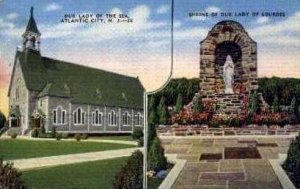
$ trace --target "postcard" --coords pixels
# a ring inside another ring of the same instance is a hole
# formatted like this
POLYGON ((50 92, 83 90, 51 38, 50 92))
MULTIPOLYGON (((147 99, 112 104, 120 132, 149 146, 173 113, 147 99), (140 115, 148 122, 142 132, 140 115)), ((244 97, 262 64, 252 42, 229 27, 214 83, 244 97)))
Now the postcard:
POLYGON ((204 188, 232 188, 263 189, 299 188, 300 130, 300 1, 281 1, 277 0, 255 1, 236 0, 228 2, 221 1, 195 0, 106 1, 88 0, 49 1, 25 0, 0 0, 0 171, 0 189, 96 189, 147 189, 204 188))

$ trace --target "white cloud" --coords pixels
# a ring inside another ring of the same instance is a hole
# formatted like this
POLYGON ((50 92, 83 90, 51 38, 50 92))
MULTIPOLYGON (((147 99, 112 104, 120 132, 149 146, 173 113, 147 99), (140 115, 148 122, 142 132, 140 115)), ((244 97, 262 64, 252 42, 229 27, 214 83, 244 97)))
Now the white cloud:
POLYGON ((62 9, 62 7, 58 4, 53 2, 53 3, 48 4, 45 8, 45 11, 54 11, 62 9))
POLYGON ((207 28, 194 27, 192 28, 183 30, 179 30, 174 32, 174 39, 177 40, 183 40, 195 38, 196 40, 196 38, 200 39, 204 39, 208 32, 207 28))
POLYGON ((17 18, 18 18, 19 14, 15 13, 10 13, 5 17, 9 20, 13 20, 17 18))
POLYGON ((203 11, 199 11, 202 13, 206 13, 209 15, 207 16, 193 16, 192 15, 191 20, 198 21, 202 21, 210 18, 212 12, 213 13, 217 13, 221 11, 222 10, 218 7, 214 6, 210 6, 208 7, 203 11))
POLYGON ((214 13, 220 12, 220 8, 215 6, 211 6, 206 8, 206 12, 211 13, 216 12, 214 13))
POLYGON ((122 10, 118 8, 114 8, 109 12, 112 14, 121 14, 122 12, 122 10))
POLYGON ((254 40, 258 41, 261 43, 271 44, 286 45, 300 45, 299 41, 300 39, 299 33, 300 31, 300 21, 299 23, 300 16, 300 12, 296 12, 295 14, 282 21, 280 21, 273 23, 264 24, 248 30, 250 35, 251 36, 252 36, 254 40))
POLYGON ((15 24, 11 22, 4 21, 4 20, 0 18, 0 31, 3 30, 4 31, 8 30, 13 29, 15 28, 15 24))
POLYGON ((270 17, 260 17, 254 22, 257 24, 263 24, 268 23, 270 19, 268 18, 270 17))
POLYGON ((174 28, 178 28, 183 24, 181 22, 177 20, 176 22, 175 20, 173 24, 174 28))
POLYGON ((170 10, 170 6, 168 5, 162 5, 159 7, 158 8, 156 11, 157 14, 165 14, 169 12, 170 10))

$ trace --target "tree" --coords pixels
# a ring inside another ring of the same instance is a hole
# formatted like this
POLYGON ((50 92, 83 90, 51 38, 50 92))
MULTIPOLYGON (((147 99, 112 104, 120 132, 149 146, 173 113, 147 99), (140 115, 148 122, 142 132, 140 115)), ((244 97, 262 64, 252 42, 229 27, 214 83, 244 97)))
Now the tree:
POLYGON ((132 138, 135 140, 137 140, 143 137, 144 133, 143 134, 143 129, 141 128, 135 127, 132 133, 132 138))
POLYGON ((149 124, 158 124, 159 120, 159 118, 157 114, 156 110, 151 110, 150 115, 148 121, 149 124))
POLYGON ((289 148, 286 161, 284 162, 283 167, 287 172, 292 180, 296 182, 295 183, 298 189, 300 186, 300 182, 299 177, 300 179, 300 136, 298 135, 295 140, 293 140, 289 147, 289 148))
POLYGON ((181 93, 179 93, 179 94, 176 101, 175 112, 180 112, 178 111, 182 110, 183 106, 183 101, 181 93))
POLYGON ((157 136, 156 129, 154 124, 149 124, 148 129, 148 151, 150 150, 150 147, 153 141, 157 136))
POLYGON ((4 127, 6 122, 6 118, 2 111, 0 111, 0 129, 4 127))
POLYGON ((8 163, 4 164, 2 159, 0 159, 0 188, 7 189, 24 189, 26 188, 24 183, 21 179, 21 177, 22 173, 20 172, 15 168, 14 168, 12 163, 8 163))
POLYGON ((160 102, 157 109, 159 119, 159 123, 162 124, 167 124, 168 119, 168 115, 167 108, 165 104, 165 100, 163 96, 162 96, 160 100, 160 102))
POLYGON ((203 107, 202 100, 200 97, 196 97, 193 104, 193 113, 199 113, 203 111, 203 107))
POLYGON ((113 184, 113 188, 116 189, 142 189, 143 187, 143 153, 138 150, 132 153, 132 154, 127 161, 126 165, 122 167, 120 172, 115 176, 115 179, 113 184))
POLYGON ((296 101, 296 97, 294 96, 289 107, 289 112, 292 114, 297 115, 297 108, 296 101))
POLYGON ((276 94, 273 100, 272 109, 273 113, 278 113, 280 110, 278 97, 276 94))
POLYGON ((167 160, 164 154, 164 150, 161 146, 160 141, 157 136, 152 143, 150 149, 149 148, 148 159, 148 169, 153 171, 158 172, 167 168, 167 160))
POLYGON ((251 95, 250 100, 250 104, 249 111, 250 115, 253 115, 255 112, 256 114, 259 108, 259 101, 257 92, 256 91, 251 95))

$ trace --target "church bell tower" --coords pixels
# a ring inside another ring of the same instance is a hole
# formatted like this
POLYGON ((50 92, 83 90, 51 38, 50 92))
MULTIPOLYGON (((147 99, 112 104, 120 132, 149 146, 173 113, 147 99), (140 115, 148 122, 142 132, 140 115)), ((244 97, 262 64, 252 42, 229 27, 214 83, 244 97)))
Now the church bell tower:
POLYGON ((33 15, 33 7, 31 7, 30 12, 30 17, 25 31, 22 36, 23 38, 23 50, 25 50, 29 49, 34 50, 39 52, 40 50, 40 38, 41 34, 38 29, 34 18, 33 15))

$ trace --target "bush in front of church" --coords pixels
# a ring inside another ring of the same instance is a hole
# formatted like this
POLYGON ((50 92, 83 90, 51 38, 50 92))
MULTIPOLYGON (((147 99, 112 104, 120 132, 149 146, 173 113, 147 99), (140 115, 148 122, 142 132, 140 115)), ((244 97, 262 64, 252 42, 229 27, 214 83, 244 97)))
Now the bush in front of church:
POLYGON ((4 163, 2 159, 0 159, 0 188, 7 189, 24 189, 26 188, 24 183, 21 179, 21 177, 22 173, 14 167, 12 163, 4 163))
POLYGON ((113 188, 116 189, 142 189, 143 187, 143 153, 138 150, 132 153, 132 154, 127 161, 126 165, 122 167, 120 172, 116 174, 115 179, 113 183, 113 188))

